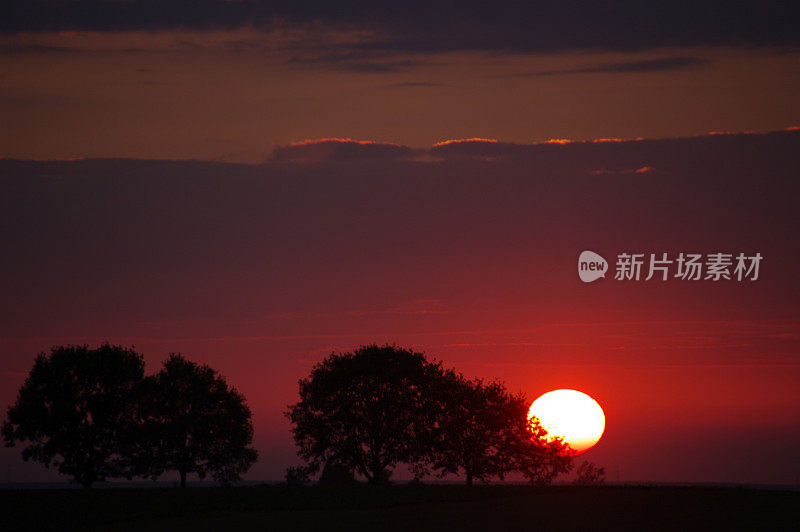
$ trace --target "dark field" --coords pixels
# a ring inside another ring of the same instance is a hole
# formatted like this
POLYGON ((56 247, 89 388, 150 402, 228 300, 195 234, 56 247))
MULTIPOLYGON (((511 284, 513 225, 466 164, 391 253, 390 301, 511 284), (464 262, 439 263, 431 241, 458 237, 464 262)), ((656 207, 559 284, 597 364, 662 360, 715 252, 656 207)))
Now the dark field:
POLYGON ((191 488, 184 490, 166 488, 70 490, 0 490, 0 530, 243 530, 361 529, 418 530, 484 530, 488 529, 555 530, 668 529, 800 530, 800 492, 759 490, 746 488, 631 486, 579 487, 478 486, 468 489, 464 486, 437 485, 371 487, 359 485, 350 487, 307 487, 265 486, 226 488, 191 488))

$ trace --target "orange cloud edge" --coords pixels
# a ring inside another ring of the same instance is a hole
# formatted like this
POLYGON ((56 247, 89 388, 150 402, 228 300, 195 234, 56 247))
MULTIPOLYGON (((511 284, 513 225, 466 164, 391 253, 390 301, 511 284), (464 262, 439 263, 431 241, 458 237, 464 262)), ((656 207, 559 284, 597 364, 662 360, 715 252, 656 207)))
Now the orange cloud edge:
POLYGON ((299 146, 305 146, 321 144, 347 144, 370 145, 391 146, 402 147, 399 143, 369 140, 358 140, 347 137, 328 137, 330 138, 306 139, 299 141, 293 141, 288 145, 292 147, 299 146))
MULTIPOLYGON (((430 145, 433 149, 451 145, 468 144, 491 144, 542 145, 553 144, 557 145, 609 143, 638 142, 648 140, 664 140, 668 138, 679 138, 681 137, 649 138, 642 137, 628 138, 606 137, 584 140, 575 140, 567 138, 551 138, 541 141, 535 141, 528 143, 504 142, 494 138, 478 137, 467 137, 442 140, 430 145)), ((291 147, 300 146, 307 146, 321 144, 346 144, 392 146, 403 147, 403 145, 393 142, 369 140, 359 140, 347 137, 327 137, 329 138, 307 139, 292 142, 287 145, 291 147)), ((759 132, 751 130, 741 131, 717 130, 710 130, 709 132, 686 136, 694 138, 709 136, 732 135, 749 135, 766 134, 779 132, 800 131, 800 126, 793 125, 782 129, 759 132)))

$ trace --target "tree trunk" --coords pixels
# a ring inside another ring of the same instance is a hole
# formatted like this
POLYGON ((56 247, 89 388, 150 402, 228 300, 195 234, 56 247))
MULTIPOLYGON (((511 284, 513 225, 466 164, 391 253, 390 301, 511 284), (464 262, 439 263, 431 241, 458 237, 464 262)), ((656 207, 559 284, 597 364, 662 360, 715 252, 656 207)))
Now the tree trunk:
POLYGON ((96 476, 94 473, 86 472, 78 477, 77 474, 75 479, 80 483, 82 487, 86 489, 91 488, 92 484, 96 481, 96 476))
POLYGON ((186 485, 186 478, 187 474, 186 471, 181 470, 179 473, 180 473, 180 487, 185 489, 186 485))
POLYGON ((368 477, 368 483, 372 485, 377 485, 381 484, 386 483, 386 477, 384 469, 374 469, 368 477))
POLYGON ((471 470, 470 469, 466 469, 466 485, 470 488, 473 484, 473 474, 471 470))

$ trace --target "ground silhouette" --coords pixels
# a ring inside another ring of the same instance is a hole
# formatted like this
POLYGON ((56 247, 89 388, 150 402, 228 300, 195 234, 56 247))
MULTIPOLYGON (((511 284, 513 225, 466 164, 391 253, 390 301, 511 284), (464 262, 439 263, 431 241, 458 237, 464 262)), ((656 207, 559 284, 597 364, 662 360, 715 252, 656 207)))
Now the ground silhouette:
POLYGON ((308 487, 266 486, 190 489, 17 490, 4 492, 0 498, 0 514, 11 530, 147 530, 151 531, 200 530, 489 530, 505 528, 551 530, 794 530, 800 516, 800 494, 796 491, 775 491, 746 488, 642 486, 538 486, 478 485, 468 488, 462 485, 398 485, 380 486, 359 484, 352 486, 316 486, 308 487))

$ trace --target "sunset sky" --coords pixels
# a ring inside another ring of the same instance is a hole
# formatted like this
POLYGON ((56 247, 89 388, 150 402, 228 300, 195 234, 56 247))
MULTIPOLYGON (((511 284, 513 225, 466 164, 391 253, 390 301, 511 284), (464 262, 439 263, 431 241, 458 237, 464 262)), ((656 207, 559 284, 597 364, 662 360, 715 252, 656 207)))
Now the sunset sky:
MULTIPOLYGON (((594 397, 606 412, 606 433, 586 458, 606 468, 608 480, 794 484, 800 481, 800 273, 798 198, 800 191, 800 40, 798 8, 787 2, 531 2, 526 5, 476 2, 281 2, 205 0, 51 1, 9 0, 0 10, 0 403, 4 416, 39 351, 67 343, 135 345, 152 373, 173 350, 216 368, 249 399, 260 457, 247 479, 281 479, 287 466, 299 463, 283 411, 297 399, 297 384, 324 355, 370 343, 394 343, 420 350, 471 377, 496 378, 533 398, 552 389, 573 387, 594 397), (615 281, 612 275, 589 285, 578 280, 576 259, 582 250, 596 251, 613 265, 619 253, 759 253, 764 256, 758 281, 615 281)), ((22 463, 17 448, 0 450, 0 481, 58 479, 39 465, 22 463)))

